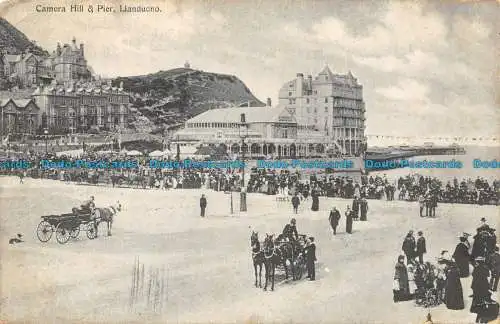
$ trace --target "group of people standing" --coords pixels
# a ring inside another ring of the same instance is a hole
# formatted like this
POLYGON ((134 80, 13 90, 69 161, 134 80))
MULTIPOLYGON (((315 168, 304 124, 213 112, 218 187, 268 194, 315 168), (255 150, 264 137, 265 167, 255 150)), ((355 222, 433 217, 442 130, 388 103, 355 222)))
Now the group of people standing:
POLYGON ((468 278, 471 274, 469 265, 473 266, 471 287, 473 291, 470 312, 477 314, 476 323, 485 323, 489 320, 496 319, 499 312, 499 304, 491 298, 493 292, 497 292, 500 273, 500 258, 499 249, 496 243, 495 229, 488 226, 484 217, 481 225, 477 230, 472 247, 468 240, 469 234, 465 233, 459 236, 459 241, 451 257, 446 250, 442 251, 438 261, 438 266, 434 267, 429 261, 424 264, 423 255, 427 252, 425 240, 422 231, 418 232, 419 237, 416 241, 411 230, 406 236, 402 248, 404 255, 400 255, 395 266, 394 285, 394 302, 413 299, 417 293, 413 294, 410 291, 410 275, 413 275, 417 290, 421 288, 416 280, 420 270, 426 270, 426 278, 419 278, 424 282, 430 279, 432 288, 436 289, 438 298, 445 303, 448 309, 455 310, 463 310, 465 306, 461 278, 468 278), (405 257, 407 261, 405 266, 405 257))
MULTIPOLYGON (((346 233, 352 234, 353 226, 353 221, 361 220, 362 221, 367 221, 368 204, 366 199, 364 198, 359 199, 355 198, 352 205, 352 210, 350 205, 346 206, 345 216, 346 220, 346 233)), ((335 207, 333 207, 329 215, 329 222, 333 232, 333 235, 336 235, 338 226, 340 221, 341 217, 340 211, 335 207)))

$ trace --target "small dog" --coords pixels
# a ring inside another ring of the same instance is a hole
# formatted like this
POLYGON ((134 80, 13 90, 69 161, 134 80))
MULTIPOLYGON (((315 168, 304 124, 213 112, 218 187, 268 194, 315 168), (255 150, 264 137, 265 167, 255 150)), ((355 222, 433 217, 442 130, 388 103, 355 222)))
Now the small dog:
POLYGON ((9 244, 14 244, 24 242, 22 239, 22 234, 17 234, 17 237, 13 238, 12 237, 9 241, 9 244))

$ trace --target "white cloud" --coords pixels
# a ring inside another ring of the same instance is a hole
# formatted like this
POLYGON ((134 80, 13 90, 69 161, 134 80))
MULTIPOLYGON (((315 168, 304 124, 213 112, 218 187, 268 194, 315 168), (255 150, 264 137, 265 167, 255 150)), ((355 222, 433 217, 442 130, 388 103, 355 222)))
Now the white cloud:
POLYGON ((388 99, 402 101, 425 102, 429 93, 429 88, 428 86, 417 81, 412 79, 403 79, 395 86, 383 87, 375 89, 375 92, 383 96, 388 99))

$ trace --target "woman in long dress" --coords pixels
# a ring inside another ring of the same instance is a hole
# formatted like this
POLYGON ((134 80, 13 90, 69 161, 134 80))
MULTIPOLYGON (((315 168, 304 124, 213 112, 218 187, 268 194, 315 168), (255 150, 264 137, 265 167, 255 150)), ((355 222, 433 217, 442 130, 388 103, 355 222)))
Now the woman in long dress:
POLYGON ((465 278, 468 277, 470 273, 469 269, 469 265, 470 259, 469 249, 466 243, 467 239, 461 235, 460 239, 460 243, 458 243, 456 247, 454 252, 453 257, 456 262, 459 272, 461 278, 465 278))
POLYGON ((448 309, 457 310, 461 310, 465 308, 464 303, 462 286, 460 280, 460 271, 455 262, 449 261, 446 274, 445 299, 445 303, 448 309))
POLYGON ((312 205, 311 210, 314 211, 318 211, 319 209, 319 200, 318 193, 316 189, 313 189, 311 193, 312 201, 312 205))
POLYGON ((404 262, 405 257, 402 255, 400 255, 397 262, 395 266, 394 283, 393 291, 394 295, 394 302, 410 300, 410 294, 409 281, 408 276, 408 272, 404 262))
POLYGON ((351 210, 349 205, 347 205, 347 209, 345 213, 346 219, 346 232, 349 234, 353 233, 352 232, 353 218, 353 214, 352 210, 351 210))

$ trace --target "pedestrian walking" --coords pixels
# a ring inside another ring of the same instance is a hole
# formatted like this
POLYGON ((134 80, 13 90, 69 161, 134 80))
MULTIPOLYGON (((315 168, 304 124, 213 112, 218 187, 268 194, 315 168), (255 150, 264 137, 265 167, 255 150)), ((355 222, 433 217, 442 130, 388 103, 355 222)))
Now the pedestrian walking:
POLYGON ((420 195, 418 199, 419 205, 419 213, 420 217, 424 217, 423 215, 423 211, 426 205, 426 203, 425 199, 423 195, 420 195))
POLYGON ((359 198, 355 197, 352 203, 352 208, 353 216, 354 220, 358 220, 359 212, 359 208, 360 204, 358 199, 359 198))
POLYGON ((495 252, 491 254, 490 259, 491 278, 490 281, 490 290, 497 292, 499 282, 500 274, 500 259, 499 248, 497 245, 495 248, 495 252))
POLYGON ((353 216, 354 218, 353 212, 350 208, 349 204, 348 206, 347 204, 347 209, 345 213, 346 219, 346 231, 348 234, 352 234, 353 216))
POLYGON ((200 199, 200 208, 201 212, 200 216, 203 217, 205 217, 205 212, 207 205, 207 200, 204 194, 203 193, 200 199))
POLYGON ((310 281, 315 281, 315 271, 316 251, 316 247, 314 241, 314 237, 309 237, 308 242, 304 250, 305 250, 306 256, 306 263, 308 274, 307 279, 308 277, 310 281))
POLYGON ((467 243, 467 239, 465 235, 461 235, 459 238, 460 242, 457 245, 453 254, 453 257, 457 265, 459 272, 461 278, 469 277, 470 273, 469 265, 470 257, 469 251, 469 247, 467 243))
POLYGON ((334 206, 330 213, 329 218, 329 222, 331 226, 333 231, 333 235, 336 235, 336 230, 338 226, 340 218, 341 218, 340 212, 334 206))
POLYGON ((360 220, 363 221, 367 221, 367 220, 368 203, 365 197, 362 197, 360 201, 360 220))
POLYGON ((414 263, 414 260, 416 248, 416 244, 415 239, 413 235, 413 231, 411 229, 406 236, 403 242, 402 246, 402 250, 406 256, 407 262, 407 264, 414 263))
POLYGON ((426 241, 423 235, 423 233, 424 232, 420 231, 418 233, 419 238, 417 240, 416 249, 416 253, 419 259, 419 263, 422 264, 424 263, 423 258, 423 254, 427 253, 426 252, 426 241))
POLYGON ((300 200, 297 194, 298 193, 295 193, 291 200, 291 201, 293 208, 294 213, 297 214, 298 212, 298 208, 300 204, 300 200))

